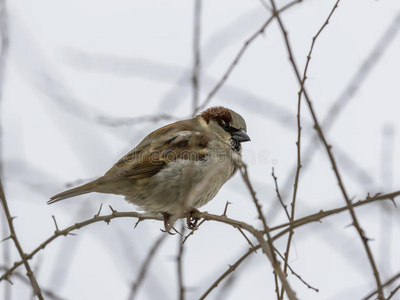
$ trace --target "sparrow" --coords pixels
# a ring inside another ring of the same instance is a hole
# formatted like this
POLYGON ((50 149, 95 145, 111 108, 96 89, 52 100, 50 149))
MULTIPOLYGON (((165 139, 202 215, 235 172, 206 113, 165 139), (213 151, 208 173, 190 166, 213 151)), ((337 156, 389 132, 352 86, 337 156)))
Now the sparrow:
POLYGON ((188 213, 187 222, 188 228, 194 229, 199 219, 191 219, 191 213, 206 204, 213 199, 221 188, 235 173, 238 167, 236 159, 241 157, 241 143, 250 141, 247 131, 245 120, 237 113, 222 106, 209 108, 193 118, 176 122, 157 129, 145 137, 137 146, 118 161, 102 176, 95 180, 88 183, 60 193, 50 198, 48 205, 72 197, 93 192, 123 195, 127 201, 136 205, 147 213, 162 213, 164 220, 164 225, 167 233, 172 226, 169 219, 184 212, 188 213))

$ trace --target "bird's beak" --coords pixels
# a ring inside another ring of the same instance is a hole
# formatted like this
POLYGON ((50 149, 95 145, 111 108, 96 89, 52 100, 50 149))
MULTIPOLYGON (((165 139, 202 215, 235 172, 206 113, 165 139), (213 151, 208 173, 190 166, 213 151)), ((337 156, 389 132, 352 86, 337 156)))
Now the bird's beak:
POLYGON ((236 131, 231 133, 232 138, 236 139, 239 142, 246 142, 251 140, 250 138, 244 130, 238 130, 236 131))

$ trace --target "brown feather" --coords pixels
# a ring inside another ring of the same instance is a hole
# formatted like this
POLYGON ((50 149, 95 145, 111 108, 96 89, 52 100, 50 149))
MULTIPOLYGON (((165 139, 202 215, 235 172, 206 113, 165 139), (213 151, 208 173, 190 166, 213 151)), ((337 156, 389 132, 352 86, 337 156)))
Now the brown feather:
POLYGON ((219 106, 220 107, 213 107, 209 108, 200 114, 201 117, 208 123, 212 120, 213 120, 220 124, 225 123, 231 123, 232 121, 232 117, 231 112, 227 109, 223 107, 219 106))
POLYGON ((206 149, 209 139, 211 138, 210 133, 202 132, 203 129, 197 121, 197 126, 189 126, 187 121, 181 121, 176 123, 165 126, 149 134, 138 146, 123 157, 104 175, 104 177, 121 178, 131 179, 148 178, 153 176, 163 169, 169 162, 179 159, 192 160, 203 160, 207 153, 206 149))

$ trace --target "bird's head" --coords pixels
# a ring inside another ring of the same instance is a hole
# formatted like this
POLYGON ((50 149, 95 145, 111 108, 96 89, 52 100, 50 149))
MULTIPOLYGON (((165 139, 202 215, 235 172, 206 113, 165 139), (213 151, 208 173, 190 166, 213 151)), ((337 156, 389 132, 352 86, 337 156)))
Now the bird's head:
POLYGON ((208 125, 213 133, 219 138, 225 142, 231 145, 232 148, 239 152, 240 152, 241 148, 241 142, 245 142, 250 141, 250 137, 247 134, 247 129, 245 121, 242 116, 235 112, 231 110, 224 107, 218 106, 220 107, 213 107, 209 108, 201 113, 200 115, 208 125))

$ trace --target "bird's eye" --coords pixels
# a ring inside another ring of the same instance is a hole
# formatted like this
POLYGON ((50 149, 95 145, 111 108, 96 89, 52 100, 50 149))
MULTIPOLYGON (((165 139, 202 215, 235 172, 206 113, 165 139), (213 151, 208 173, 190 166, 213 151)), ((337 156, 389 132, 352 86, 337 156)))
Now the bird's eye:
POLYGON ((225 123, 220 126, 226 131, 229 131, 231 127, 228 123, 225 123))

